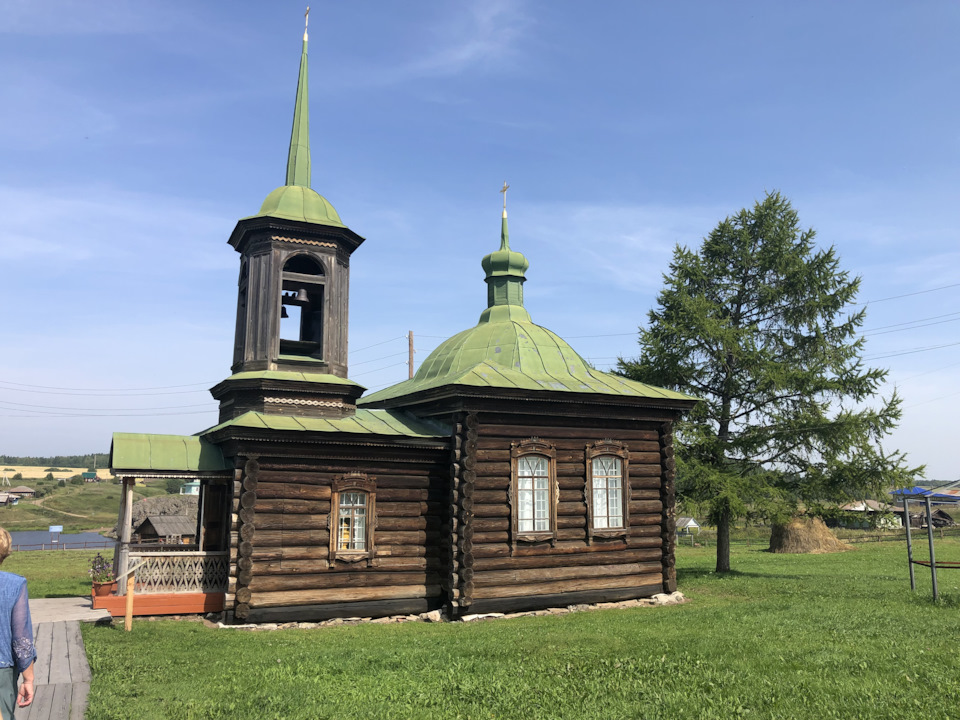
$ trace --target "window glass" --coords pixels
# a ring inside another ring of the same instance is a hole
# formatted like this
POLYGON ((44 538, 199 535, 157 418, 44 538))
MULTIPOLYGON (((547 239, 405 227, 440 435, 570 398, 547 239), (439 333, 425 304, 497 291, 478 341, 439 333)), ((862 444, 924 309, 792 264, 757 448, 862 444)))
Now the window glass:
POLYGON ((366 550, 366 517, 367 493, 361 492, 345 492, 340 494, 339 509, 337 550, 366 550))
POLYGON ((593 529, 624 528, 622 463, 620 457, 610 456, 598 456, 592 460, 593 504, 593 529))
POLYGON ((548 458, 537 455, 526 455, 518 458, 518 532, 545 532, 550 530, 550 500, 548 466, 548 458))

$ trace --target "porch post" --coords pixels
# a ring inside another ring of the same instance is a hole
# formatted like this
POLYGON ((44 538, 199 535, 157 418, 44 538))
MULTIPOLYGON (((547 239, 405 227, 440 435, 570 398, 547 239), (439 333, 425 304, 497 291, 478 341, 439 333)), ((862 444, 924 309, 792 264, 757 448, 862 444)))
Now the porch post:
MULTIPOLYGON (((118 564, 118 575, 125 573, 129 566, 129 557, 132 528, 132 500, 135 478, 125 476, 122 480, 122 491, 121 514, 117 555, 119 559, 118 564)), ((118 594, 122 595, 126 594, 126 582, 118 585, 118 594)))

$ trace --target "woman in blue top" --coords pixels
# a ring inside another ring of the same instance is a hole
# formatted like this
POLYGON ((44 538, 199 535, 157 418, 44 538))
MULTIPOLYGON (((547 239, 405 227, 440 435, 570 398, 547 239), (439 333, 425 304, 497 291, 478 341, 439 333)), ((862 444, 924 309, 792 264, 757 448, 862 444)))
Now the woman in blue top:
MULTIPOLYGON (((26 707, 32 702, 34 695, 34 672, 33 663, 36 658, 30 614, 26 578, 11 573, 0 572, 0 710, 3 720, 13 720, 15 706, 26 707), (22 673, 23 680, 18 692, 17 681, 22 673)), ((12 541, 10 534, 0 527, 0 564, 10 555, 12 541)))

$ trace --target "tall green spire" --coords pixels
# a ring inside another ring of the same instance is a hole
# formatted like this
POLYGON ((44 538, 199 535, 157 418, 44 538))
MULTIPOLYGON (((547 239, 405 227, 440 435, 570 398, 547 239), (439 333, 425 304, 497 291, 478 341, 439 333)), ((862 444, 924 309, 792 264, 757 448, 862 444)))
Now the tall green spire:
MULTIPOLYGON (((311 187, 311 167, 309 137, 308 74, 308 38, 307 27, 305 24, 293 122, 286 174, 286 186, 292 186, 311 187)), ((308 22, 309 7, 306 16, 308 22)))
POLYGON ((500 321, 509 319, 530 322, 530 316, 523 306, 523 284, 525 280, 525 272, 529 267, 529 263, 523 254, 510 250, 506 202, 506 191, 509 187, 505 182, 501 191, 504 195, 501 228, 501 241, 499 250, 489 254, 482 259, 482 266, 486 275, 485 281, 488 287, 488 307, 481 315, 480 322, 500 321))
POLYGON ((345 227, 336 211, 328 201, 311 188, 311 167, 309 135, 308 88, 308 62, 307 57, 308 35, 305 27, 298 81, 294 115, 287 166, 286 183, 270 193, 264 201, 258 214, 252 217, 271 217, 332 226, 345 227))

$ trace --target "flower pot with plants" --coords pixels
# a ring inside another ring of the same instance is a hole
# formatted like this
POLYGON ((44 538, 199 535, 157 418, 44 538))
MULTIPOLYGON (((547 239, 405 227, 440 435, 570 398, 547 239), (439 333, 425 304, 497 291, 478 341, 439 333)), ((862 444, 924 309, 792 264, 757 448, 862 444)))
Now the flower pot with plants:
POLYGON ((99 553, 91 560, 91 566, 89 573, 91 577, 94 595, 99 596, 111 595, 117 589, 117 582, 114 576, 112 562, 107 560, 99 553))

